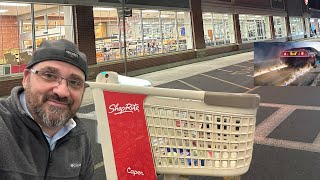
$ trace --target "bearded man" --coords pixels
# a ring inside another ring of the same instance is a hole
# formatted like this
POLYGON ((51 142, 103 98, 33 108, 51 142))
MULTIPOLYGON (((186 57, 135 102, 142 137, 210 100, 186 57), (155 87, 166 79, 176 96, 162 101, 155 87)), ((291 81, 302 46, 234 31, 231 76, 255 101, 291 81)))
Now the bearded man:
POLYGON ((61 40, 45 41, 41 43, 40 47, 33 53, 32 57, 23 74, 22 86, 16 87, 11 91, 11 95, 5 99, 0 99, 0 179, 11 180, 31 180, 46 179, 44 180, 57 179, 71 180, 80 179, 92 179, 94 168, 91 152, 90 142, 84 126, 77 117, 76 113, 81 104, 85 89, 85 82, 88 72, 87 59, 85 54, 79 51, 75 44, 67 40, 61 40))

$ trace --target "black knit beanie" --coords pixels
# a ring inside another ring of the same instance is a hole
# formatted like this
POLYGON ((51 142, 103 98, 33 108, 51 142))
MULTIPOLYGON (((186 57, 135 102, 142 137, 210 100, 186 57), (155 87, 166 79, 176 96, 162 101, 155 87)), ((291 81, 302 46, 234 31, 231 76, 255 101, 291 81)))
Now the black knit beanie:
POLYGON ((37 63, 49 60, 55 60, 65 62, 75 66, 82 70, 84 73, 87 80, 88 71, 87 58, 85 54, 79 51, 79 50, 76 45, 72 42, 64 39, 59 39, 61 40, 47 40, 42 42, 37 50, 34 51, 32 57, 30 61, 26 67, 28 69, 32 68, 37 63))

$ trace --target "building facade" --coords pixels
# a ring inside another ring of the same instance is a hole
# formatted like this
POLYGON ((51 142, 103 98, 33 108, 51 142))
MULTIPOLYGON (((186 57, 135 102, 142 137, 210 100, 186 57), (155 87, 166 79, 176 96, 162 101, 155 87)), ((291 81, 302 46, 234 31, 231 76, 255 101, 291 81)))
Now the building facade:
POLYGON ((153 0, 128 0, 126 6, 132 10, 132 16, 126 17, 125 24, 119 12, 122 4, 117 0, 34 0, 32 1, 0 1, 0 96, 8 95, 13 86, 21 84, 22 73, 33 52, 43 40, 60 39, 67 39, 76 43, 81 51, 87 53, 89 68, 89 78, 93 80, 100 71, 115 71, 122 74, 125 70, 124 63, 125 53, 128 59, 126 68, 128 72, 137 72, 150 68, 191 59, 239 50, 251 49, 256 41, 283 41, 307 38, 313 35, 314 29, 319 32, 319 11, 313 7, 309 7, 308 1, 302 0, 292 0, 288 1, 280 0, 166 0, 159 1, 153 0), (124 40, 126 40, 126 48, 124 48, 124 40))

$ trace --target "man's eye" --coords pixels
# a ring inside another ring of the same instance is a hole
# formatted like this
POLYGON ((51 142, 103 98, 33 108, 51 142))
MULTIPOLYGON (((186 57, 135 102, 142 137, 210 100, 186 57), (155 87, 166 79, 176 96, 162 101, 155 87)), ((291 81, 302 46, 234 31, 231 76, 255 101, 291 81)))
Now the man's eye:
POLYGON ((82 82, 75 80, 68 80, 68 84, 71 86, 76 87, 81 87, 82 86, 82 82))
POLYGON ((45 79, 52 80, 56 80, 57 78, 58 77, 54 74, 50 73, 43 73, 42 75, 45 79))

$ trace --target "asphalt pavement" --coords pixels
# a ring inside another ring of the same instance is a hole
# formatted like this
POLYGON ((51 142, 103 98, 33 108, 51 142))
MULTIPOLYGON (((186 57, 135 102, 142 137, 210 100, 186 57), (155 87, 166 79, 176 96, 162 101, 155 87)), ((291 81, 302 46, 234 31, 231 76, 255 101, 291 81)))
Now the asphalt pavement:
MULTIPOLYGON (((300 180, 304 179, 316 180, 320 179, 320 138, 320 122, 318 117, 320 116, 320 91, 319 87, 302 86, 296 87, 292 86, 288 87, 258 86, 254 86, 253 81, 253 52, 248 52, 207 61, 178 67, 138 76, 140 78, 151 80, 154 86, 167 88, 197 90, 220 92, 247 93, 258 94, 261 96, 261 103, 258 109, 253 157, 249 171, 245 174, 241 176, 242 180, 300 180)), ((95 180, 102 180, 106 179, 103 163, 103 159, 100 145, 95 142, 96 138, 96 123, 94 111, 94 106, 89 88, 85 95, 83 103, 79 113, 88 129, 89 134, 92 139, 94 159, 96 165, 95 180)), ((218 177, 190 176, 190 180, 219 180, 224 178, 218 177)))

